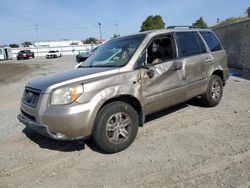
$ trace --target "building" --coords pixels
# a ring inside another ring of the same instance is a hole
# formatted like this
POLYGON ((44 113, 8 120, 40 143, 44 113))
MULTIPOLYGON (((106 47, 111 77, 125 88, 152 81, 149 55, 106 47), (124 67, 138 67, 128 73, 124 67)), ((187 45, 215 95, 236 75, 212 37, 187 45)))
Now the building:
POLYGON ((36 42, 35 41, 34 46, 41 47, 54 47, 69 46, 74 45, 76 46, 83 45, 83 42, 80 40, 61 40, 57 41, 50 41, 40 42, 36 42))

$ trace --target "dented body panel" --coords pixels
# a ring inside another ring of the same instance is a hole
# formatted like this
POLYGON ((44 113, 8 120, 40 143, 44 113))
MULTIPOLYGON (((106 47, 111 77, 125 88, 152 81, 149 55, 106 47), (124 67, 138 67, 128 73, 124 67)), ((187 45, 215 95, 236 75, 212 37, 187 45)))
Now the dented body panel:
MULTIPOLYGON (((121 97, 125 97, 129 100, 133 99, 139 103, 140 109, 136 109, 141 120, 147 115, 178 103, 180 103, 198 95, 205 94, 209 78, 216 69, 222 71, 224 82, 228 79, 227 59, 225 51, 213 52, 212 54, 206 44, 207 52, 202 54, 185 57, 178 57, 179 51, 175 44, 176 57, 152 66, 146 67, 139 65, 140 59, 153 38, 167 34, 172 34, 179 31, 175 29, 164 29, 155 31, 145 32, 145 37, 128 62, 125 66, 118 67, 88 68, 80 68, 64 73, 50 76, 37 80, 29 82, 26 87, 28 91, 33 88, 39 97, 35 108, 21 102, 21 112, 18 119, 26 125, 47 137, 60 140, 69 140, 81 138, 85 138, 91 136, 92 131, 97 114, 102 107, 109 101, 121 97), (52 94, 56 89, 67 86, 71 86, 73 84, 82 84, 84 92, 71 104, 63 105, 50 105, 52 94), (149 71, 153 72, 153 77, 149 77, 149 71)), ((188 32, 193 31, 198 31, 190 29, 188 32)), ((23 98, 25 101, 26 94, 23 98)))

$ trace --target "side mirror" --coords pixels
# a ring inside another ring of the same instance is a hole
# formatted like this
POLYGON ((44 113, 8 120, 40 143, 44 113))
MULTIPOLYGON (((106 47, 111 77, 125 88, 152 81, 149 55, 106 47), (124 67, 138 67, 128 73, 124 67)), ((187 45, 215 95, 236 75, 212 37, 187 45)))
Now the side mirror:
POLYGON ((154 77, 155 74, 154 69, 148 69, 147 72, 147 74, 150 79, 154 77))

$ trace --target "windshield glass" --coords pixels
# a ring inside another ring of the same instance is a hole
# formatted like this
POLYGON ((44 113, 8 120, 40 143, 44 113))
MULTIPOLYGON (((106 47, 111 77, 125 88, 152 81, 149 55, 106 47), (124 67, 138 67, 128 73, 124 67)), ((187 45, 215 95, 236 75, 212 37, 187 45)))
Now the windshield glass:
POLYGON ((107 42, 98 48, 95 53, 89 57, 86 61, 81 64, 80 67, 120 67, 128 63, 128 62, 142 41, 145 37, 145 34, 141 34, 137 35, 131 36, 115 39, 107 42))

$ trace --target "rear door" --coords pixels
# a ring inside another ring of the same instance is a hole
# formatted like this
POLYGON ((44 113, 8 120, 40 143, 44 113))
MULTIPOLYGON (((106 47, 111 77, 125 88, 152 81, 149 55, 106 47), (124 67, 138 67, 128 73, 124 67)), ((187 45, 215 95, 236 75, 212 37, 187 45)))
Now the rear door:
POLYGON ((201 94, 205 92, 206 81, 205 74, 202 69, 202 64, 206 63, 206 61, 208 54, 207 50, 200 36, 197 31, 184 31, 182 32, 176 32, 176 38, 178 46, 178 50, 179 54, 178 55, 185 64, 185 68, 186 80, 187 88, 186 95, 185 99, 187 100, 193 97, 201 94))
POLYGON ((221 66, 221 68, 226 69, 227 67, 227 55, 225 50, 223 50, 221 45, 215 35, 212 31, 200 31, 200 33, 202 37, 206 43, 210 51, 205 61, 206 61, 201 68, 207 78, 209 78, 210 75, 214 68, 221 66))

